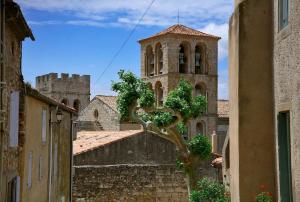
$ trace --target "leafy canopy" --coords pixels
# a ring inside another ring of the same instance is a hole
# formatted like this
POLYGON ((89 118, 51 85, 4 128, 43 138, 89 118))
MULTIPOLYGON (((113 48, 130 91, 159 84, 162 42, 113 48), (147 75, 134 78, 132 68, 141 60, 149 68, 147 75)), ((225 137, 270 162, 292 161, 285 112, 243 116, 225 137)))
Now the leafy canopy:
MULTIPOLYGON (((126 72, 122 70, 118 73, 120 80, 119 82, 113 82, 112 87, 113 90, 118 93, 117 105, 122 120, 130 120, 132 117, 137 118, 144 123, 150 123, 161 129, 170 129, 181 135, 187 133, 187 128, 186 126, 189 120, 201 116, 206 109, 207 103, 205 96, 201 96, 192 97, 193 90, 192 86, 187 81, 183 79, 180 80, 177 87, 169 93, 162 107, 157 107, 154 105, 155 101, 154 93, 144 81, 138 78, 131 72, 126 72), (142 112, 137 109, 143 109, 142 112)), ((178 140, 178 136, 172 136, 168 135, 168 138, 173 138, 174 142, 181 148, 185 147, 189 153, 202 159, 206 159, 210 155, 211 149, 211 145, 209 140, 206 136, 200 135, 196 136, 187 142, 183 140, 178 140)), ((162 131, 155 131, 160 133, 162 131)), ((144 124, 145 127, 148 124, 144 124)))

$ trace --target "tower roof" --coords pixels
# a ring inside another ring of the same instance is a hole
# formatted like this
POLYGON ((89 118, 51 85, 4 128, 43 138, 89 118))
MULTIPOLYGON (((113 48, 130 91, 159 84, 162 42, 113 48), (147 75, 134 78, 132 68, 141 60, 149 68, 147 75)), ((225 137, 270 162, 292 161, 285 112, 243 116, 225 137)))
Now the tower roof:
POLYGON ((186 35, 191 36, 206 37, 211 38, 217 40, 221 39, 221 37, 216 36, 208 34, 205 33, 188 27, 180 24, 176 24, 154 35, 144 39, 142 39, 139 41, 140 43, 145 41, 148 40, 153 39, 157 37, 170 34, 179 35, 186 35))

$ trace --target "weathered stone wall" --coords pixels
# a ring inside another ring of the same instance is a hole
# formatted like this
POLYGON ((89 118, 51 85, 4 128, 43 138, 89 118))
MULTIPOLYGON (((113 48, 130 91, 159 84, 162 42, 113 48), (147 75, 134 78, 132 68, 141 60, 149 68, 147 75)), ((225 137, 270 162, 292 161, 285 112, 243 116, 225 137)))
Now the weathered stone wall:
POLYGON ((95 97, 86 108, 82 111, 81 111, 77 121, 78 121, 79 125, 79 130, 86 130, 90 131, 97 130, 104 130, 119 131, 120 129, 120 125, 119 116, 117 112, 112 109, 107 105, 95 97), (95 116, 95 110, 99 111, 98 112, 98 116, 95 116))
POLYGON ((173 202, 187 202, 188 198, 187 189, 183 173, 176 170, 175 165, 115 165, 113 166, 83 166, 75 167, 75 176, 73 180, 73 201, 76 202, 86 201, 93 202, 120 202, 118 201, 127 202, 140 202, 144 201, 155 202, 157 201, 162 202, 172 201, 173 202))
MULTIPOLYGON (((299 134, 300 128, 300 74, 299 70, 300 66, 300 18, 299 19, 300 11, 300 1, 296 0, 290 0, 288 5, 289 9, 288 25, 281 30, 279 30, 278 19, 278 1, 275 1, 274 6, 274 82, 275 104, 275 120, 277 120, 276 116, 279 112, 288 111, 290 112, 290 133, 291 155, 291 165, 293 197, 293 201, 300 201, 300 138, 299 134)), ((276 144, 278 142, 277 137, 278 137, 277 128, 276 129, 276 144)), ((280 196, 280 187, 278 187, 278 196, 280 196)), ((277 162, 277 175, 279 175, 278 164, 277 162)), ((277 184, 279 184, 279 176, 277 176, 277 184)), ((277 147, 277 157, 278 155, 278 146, 277 147)))
MULTIPOLYGON (((1 131, 0 150, 1 155, 0 166, 0 199, 5 199, 6 195, 7 187, 8 182, 14 177, 19 175, 19 156, 20 151, 21 147, 13 148, 9 146, 9 128, 10 124, 9 120, 10 104, 10 96, 11 92, 16 91, 21 91, 23 79, 21 69, 21 47, 22 39, 18 36, 16 30, 10 25, 12 24, 5 23, 5 41, 4 76, 4 80, 5 84, 3 90, 3 107, 5 112, 3 118, 4 118, 3 127, 3 131, 1 131)), ((24 121, 19 126, 19 132, 24 128, 24 121)), ((22 110, 22 101, 20 98, 20 110, 22 110)), ((23 114, 20 114, 20 119, 24 120, 23 114)), ((22 146, 22 143, 19 139, 19 146, 22 146)), ((19 133, 19 138, 23 134, 19 133)))
POLYGON ((63 73, 59 79, 57 72, 48 74, 36 77, 36 87, 41 93, 54 99, 60 102, 64 99, 66 99, 69 106, 74 107, 75 99, 80 101, 79 107, 79 111, 83 110, 90 102, 90 76, 86 75, 80 76, 76 74, 72 74, 71 78, 68 74, 63 73))
MULTIPOLYGON (((155 90, 155 86, 158 81, 162 84, 163 96, 165 99, 169 92, 175 88, 179 82, 180 78, 184 78, 186 80, 194 87, 199 84, 206 87, 205 91, 208 101, 208 107, 207 114, 200 119, 191 121, 188 127, 189 128, 188 133, 189 137, 193 137, 197 132, 196 126, 199 121, 205 123, 206 133, 209 136, 216 132, 217 108, 217 99, 218 91, 217 93, 218 80, 217 75, 218 70, 217 66, 218 50, 218 44, 216 40, 209 38, 178 35, 168 35, 141 42, 141 76, 147 83, 151 83, 152 89, 155 90), (148 76, 146 69, 146 57, 147 48, 152 47, 153 52, 158 43, 162 45, 163 59, 163 69, 162 74, 156 74, 153 76, 148 76), (179 47, 182 42, 190 44, 189 45, 188 73, 185 74, 179 73, 178 56, 179 58, 179 47), (195 47, 201 43, 205 48, 205 66, 206 70, 205 74, 195 74, 195 47)), ((193 93, 195 94, 195 89, 193 93)))
POLYGON ((174 144, 156 135, 149 133, 140 133, 140 134, 120 140, 121 141, 113 142, 111 143, 90 151, 85 152, 74 156, 74 165, 78 166, 81 165, 104 165, 127 164, 175 164, 176 157, 176 153, 174 144))

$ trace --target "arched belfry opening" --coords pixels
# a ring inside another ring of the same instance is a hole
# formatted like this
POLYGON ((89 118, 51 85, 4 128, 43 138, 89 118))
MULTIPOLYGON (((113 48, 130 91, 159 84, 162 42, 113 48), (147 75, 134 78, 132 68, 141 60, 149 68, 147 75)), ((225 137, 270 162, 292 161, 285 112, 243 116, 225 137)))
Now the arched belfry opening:
POLYGON ((189 73, 190 54, 190 45, 186 42, 184 42, 180 44, 179 49, 179 73, 183 73, 185 74, 189 73))
POLYGON ((61 101, 61 103, 65 105, 69 105, 69 102, 67 98, 63 98, 61 101))
POLYGON ((162 47, 161 43, 158 43, 156 46, 155 50, 156 62, 156 70, 157 74, 162 74, 163 72, 163 54, 162 47))
POLYGON ((197 44, 195 48, 195 73, 198 74, 206 74, 207 72, 205 62, 206 53, 206 49, 204 44, 197 44))
POLYGON ((146 68, 147 76, 154 76, 155 74, 155 60, 153 50, 151 46, 148 46, 146 50, 146 60, 145 58, 146 64, 146 68))
POLYGON ((196 131, 197 135, 206 135, 206 125, 204 121, 201 121, 197 123, 196 127, 196 131))
POLYGON ((162 106, 163 104, 163 88, 161 82, 158 81, 155 85, 155 94, 156 98, 157 106, 162 106))
POLYGON ((207 90, 206 85, 203 83, 198 83, 195 87, 195 96, 200 96, 198 95, 207 96, 207 92, 206 94, 207 90))
POLYGON ((80 108, 80 100, 76 99, 77 100, 74 100, 73 104, 73 108, 77 110, 78 112, 80 108))

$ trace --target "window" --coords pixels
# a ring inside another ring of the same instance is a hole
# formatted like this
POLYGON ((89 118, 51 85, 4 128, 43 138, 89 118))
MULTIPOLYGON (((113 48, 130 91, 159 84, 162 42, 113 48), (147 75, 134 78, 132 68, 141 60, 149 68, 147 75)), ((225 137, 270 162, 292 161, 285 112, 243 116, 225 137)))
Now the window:
POLYGON ((39 158, 39 179, 40 181, 43 177, 43 171, 42 173, 43 169, 43 159, 41 155, 39 158))
POLYGON ((163 104, 163 88, 161 82, 158 81, 155 86, 155 92, 157 104, 157 106, 162 106, 163 104))
POLYGON ((94 110, 94 115, 95 119, 98 119, 99 115, 99 113, 97 109, 94 110))
POLYGON ((20 200, 20 195, 19 197, 20 191, 20 178, 21 177, 17 176, 13 178, 8 184, 6 200, 8 202, 19 202, 20 200))
POLYGON ((148 46, 146 50, 146 56, 145 60, 146 62, 146 66, 147 76, 154 76, 155 74, 155 63, 154 58, 155 60, 153 50, 151 46, 148 46))
POLYGON ((281 201, 287 202, 291 202, 293 201, 292 192, 292 187, 291 160, 291 153, 290 132, 290 113, 288 112, 281 112, 283 113, 279 113, 277 118, 278 120, 278 152, 279 158, 278 156, 279 164, 279 175, 280 195, 281 201))
POLYGON ((78 112, 80 108, 80 102, 77 98, 76 100, 74 100, 73 104, 73 108, 77 110, 78 112))
POLYGON ((47 112, 44 108, 42 111, 42 142, 45 143, 47 139, 46 132, 47 134, 47 112))
POLYGON ((61 103, 65 104, 63 105, 68 105, 69 104, 68 99, 64 98, 65 99, 62 99, 61 103))
POLYGON ((33 156, 32 152, 29 152, 28 161, 28 171, 27 182, 27 186, 29 189, 32 185, 32 170, 33 156))
POLYGON ((54 148, 54 160, 53 158, 54 162, 53 164, 54 166, 54 174, 53 172, 55 179, 57 177, 58 171, 58 147, 57 143, 55 143, 54 148))
POLYGON ((288 17, 289 13, 288 15, 289 9, 289 0, 279 0, 278 12, 279 18, 279 30, 280 30, 287 26, 288 24, 288 17))
POLYGON ((206 135, 206 127, 204 122, 202 121, 198 123, 197 123, 196 127, 196 131, 197 135, 206 135))
POLYGON ((159 42, 156 46, 155 50, 156 62, 157 68, 156 72, 159 74, 162 74, 163 72, 163 57, 162 46, 159 42))
POLYGON ((17 147, 18 145, 18 140, 19 122, 19 91, 15 91, 11 93, 10 100, 10 131, 9 135, 10 139, 10 147, 17 147))

